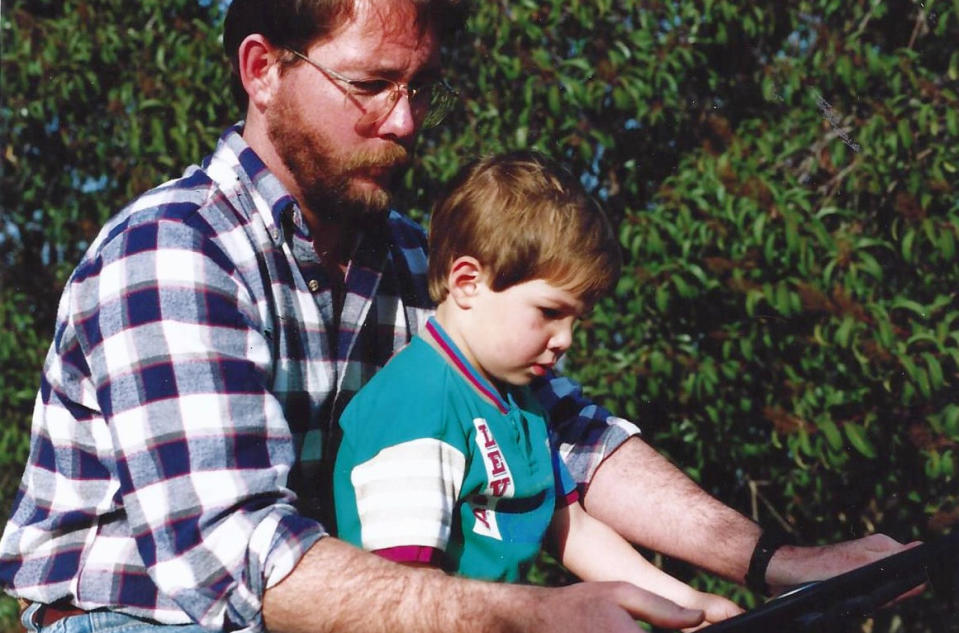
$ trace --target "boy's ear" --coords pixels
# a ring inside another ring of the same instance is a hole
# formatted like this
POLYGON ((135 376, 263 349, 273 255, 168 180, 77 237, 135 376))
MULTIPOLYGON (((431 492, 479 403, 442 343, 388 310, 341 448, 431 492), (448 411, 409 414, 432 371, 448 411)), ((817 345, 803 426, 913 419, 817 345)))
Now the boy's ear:
POLYGON ((246 37, 241 43, 238 50, 238 69, 241 82, 249 97, 250 106, 262 109, 268 104, 276 89, 278 83, 280 70, 278 58, 279 51, 261 34, 255 33, 246 37))
POLYGON ((453 261, 447 280, 449 296, 461 309, 468 309, 472 306, 473 300, 481 290, 480 286, 485 284, 485 272, 481 264, 476 258, 469 256, 462 256, 453 261))

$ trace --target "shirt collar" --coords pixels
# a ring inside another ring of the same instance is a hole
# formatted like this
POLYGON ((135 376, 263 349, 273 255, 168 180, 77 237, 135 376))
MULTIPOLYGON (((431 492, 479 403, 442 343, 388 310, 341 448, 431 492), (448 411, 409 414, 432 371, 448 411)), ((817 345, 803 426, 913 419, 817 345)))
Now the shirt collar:
MULTIPOLYGON (((240 183, 246 184, 244 189, 254 195, 254 204, 262 211, 269 208, 269 229, 276 230, 274 239, 281 239, 289 224, 307 241, 312 241, 310 230, 295 199, 243 138, 244 122, 240 121, 226 130, 221 136, 214 154, 208 158, 203 167, 224 191, 235 190, 240 183)), ((358 235, 350 261, 372 268, 380 268, 386 245, 389 240, 388 222, 386 217, 380 227, 358 235)))
POLYGON ((244 122, 241 121, 224 131, 213 154, 203 163, 203 168, 224 192, 229 192, 239 189, 243 189, 253 195, 255 206, 262 211, 269 210, 269 225, 278 229, 284 226, 281 218, 296 205, 295 199, 243 138, 244 122))
POLYGON ((477 391, 479 395, 492 404, 502 413, 507 413, 510 407, 497 389, 469 362, 446 332, 434 317, 429 317, 421 336, 438 351, 451 366, 477 391))

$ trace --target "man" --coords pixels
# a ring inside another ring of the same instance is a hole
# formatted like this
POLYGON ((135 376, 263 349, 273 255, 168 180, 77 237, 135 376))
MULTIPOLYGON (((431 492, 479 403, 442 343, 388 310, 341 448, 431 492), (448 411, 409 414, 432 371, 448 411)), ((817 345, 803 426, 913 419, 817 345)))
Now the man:
MULTIPOLYGON (((443 83, 439 39, 457 18, 454 2, 402 0, 233 0, 223 40, 247 100, 245 124, 225 132, 213 157, 133 202, 107 225, 78 266, 65 289, 36 407, 30 456, 13 514, 0 543, 0 577, 6 590, 27 602, 24 624, 39 630, 57 623, 70 632, 126 625, 137 630, 167 630, 168 625, 256 631, 635 631, 632 614, 669 628, 694 624, 697 615, 628 585, 586 583, 558 589, 485 584, 392 564, 326 536, 323 519, 329 516, 328 476, 337 439, 329 431, 351 395, 416 331, 429 311, 422 233, 396 213, 387 215, 390 177, 407 161, 418 129, 439 119, 450 97, 443 83)), ((708 496, 635 436, 635 427, 585 402, 569 384, 559 379, 541 388, 541 399, 553 409, 569 469, 587 488, 585 507, 629 538, 742 582, 746 574, 779 587, 826 576, 898 550, 900 546, 882 535, 826 548, 799 549, 758 542, 760 528, 708 496)))

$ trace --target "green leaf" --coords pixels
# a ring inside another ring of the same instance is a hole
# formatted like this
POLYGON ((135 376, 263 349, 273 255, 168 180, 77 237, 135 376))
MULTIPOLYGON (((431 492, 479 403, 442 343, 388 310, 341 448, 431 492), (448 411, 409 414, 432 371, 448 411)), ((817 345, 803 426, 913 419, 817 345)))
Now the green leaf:
POLYGON ((835 341, 840 347, 847 348, 849 347, 851 334, 855 325, 855 320, 851 317, 847 316, 843 320, 836 332, 835 337, 835 341))
POLYGON ((911 148, 913 139, 909 121, 907 118, 900 118, 897 125, 897 130, 903 147, 907 149, 911 148))
POLYGON ((955 236, 950 227, 948 227, 941 231, 937 243, 940 253, 946 261, 950 261, 956 258, 956 241, 955 236))
POLYGON ((898 297, 891 303, 891 308, 896 309, 904 309, 913 313, 923 319, 926 319, 928 314, 926 308, 917 302, 913 300, 902 297, 898 297))
POLYGON ((931 353, 925 351, 922 355, 926 362, 931 390, 937 390, 941 388, 945 385, 945 379, 942 367, 937 358, 931 353))
POLYGON ((927 457, 925 465, 925 472, 927 477, 934 480, 939 478, 941 471, 941 459, 938 451, 932 450, 927 453, 927 457))
POLYGON ((872 459, 876 457, 876 452, 874 447, 870 440, 866 437, 863 427, 855 423, 848 422, 842 426, 846 436, 852 446, 865 457, 872 459))
POLYGON ((668 311, 670 299, 669 292, 665 285, 660 285, 655 292, 655 304, 658 310, 662 313, 664 313, 668 311))
POLYGON ((942 455, 940 466, 940 471, 944 479, 950 480, 955 477, 956 473, 954 454, 952 450, 946 450, 942 455))
POLYGON ((945 409, 943 413, 943 427, 945 432, 952 438, 959 439, 959 405, 955 404, 950 404, 945 409))
POLYGON ((843 445, 842 435, 834 422, 829 419, 823 419, 816 422, 817 426, 826 439, 829 446, 834 450, 840 450, 843 445))
POLYGON ((908 228, 903 236, 901 244, 901 250, 903 258, 906 262, 914 262, 913 251, 913 246, 917 233, 914 228, 908 228))

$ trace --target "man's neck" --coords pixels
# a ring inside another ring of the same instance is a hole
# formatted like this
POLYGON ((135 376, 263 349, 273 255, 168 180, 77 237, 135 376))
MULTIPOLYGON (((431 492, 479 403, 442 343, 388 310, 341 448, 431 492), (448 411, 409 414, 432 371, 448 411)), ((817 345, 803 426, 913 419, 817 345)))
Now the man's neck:
POLYGON ((356 234, 355 230, 323 219, 323 215, 316 212, 307 205, 304 196, 295 179, 278 154, 267 132, 266 124, 261 113, 252 108, 247 113, 243 134, 243 138, 272 173, 298 202, 304 219, 310 230, 316 252, 323 264, 332 271, 341 269, 345 271, 356 234))
POLYGON ((305 197, 289 170, 276 152, 275 148, 266 131, 266 126, 261 114, 252 109, 248 111, 243 134, 243 138, 256 153, 267 167, 297 201, 300 207, 303 218, 310 230, 315 250, 321 262, 335 282, 342 284, 358 233, 356 226, 329 220, 330 215, 317 212, 306 204, 305 197))
POLYGON ((315 216, 304 209, 304 218, 309 227, 315 252, 326 267, 341 266, 345 267, 348 263, 352 249, 354 245, 357 233, 356 229, 351 227, 345 227, 339 223, 319 221, 315 216))

